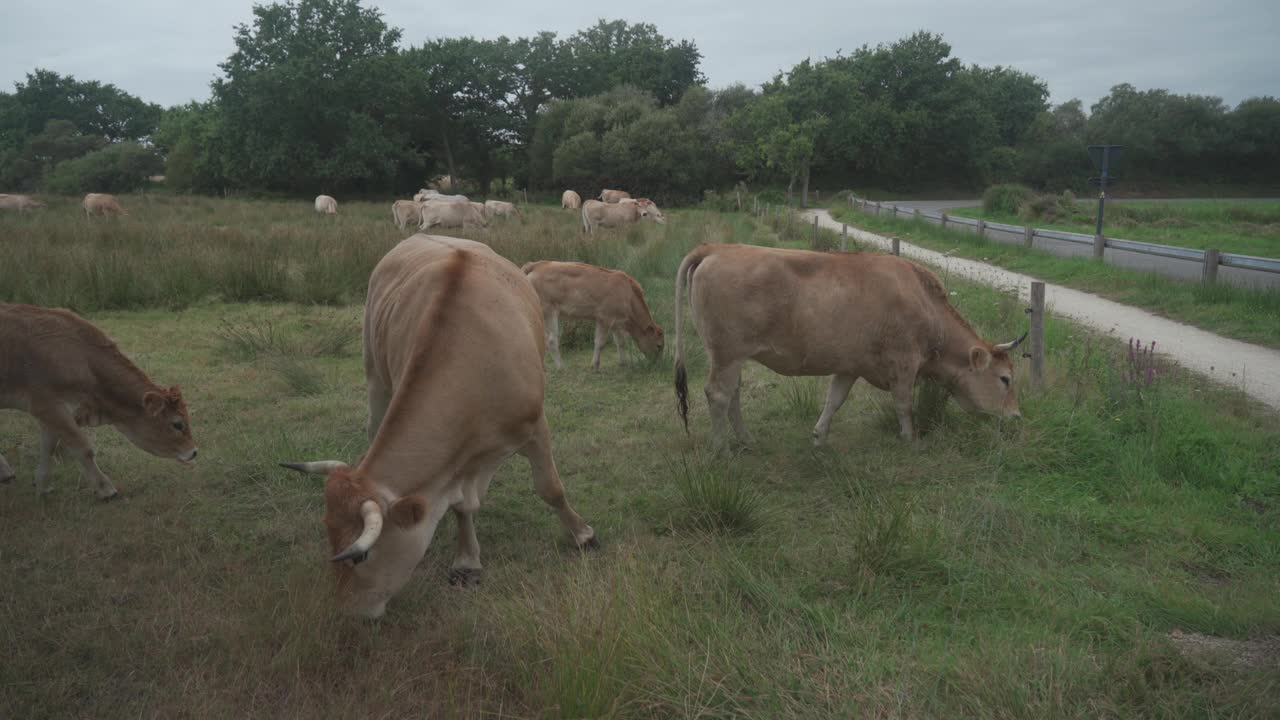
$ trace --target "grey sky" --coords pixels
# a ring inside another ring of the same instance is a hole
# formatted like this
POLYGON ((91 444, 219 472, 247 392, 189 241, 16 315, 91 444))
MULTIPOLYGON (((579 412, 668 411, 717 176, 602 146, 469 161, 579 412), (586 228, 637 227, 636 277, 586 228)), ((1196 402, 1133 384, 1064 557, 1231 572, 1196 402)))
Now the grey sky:
MULTIPOLYGON (((714 88, 740 81, 754 86, 807 57, 820 58, 868 44, 888 43, 921 28, 941 33, 965 63, 1014 66, 1047 81, 1055 103, 1078 96, 1087 106, 1119 82, 1177 92, 1218 95, 1230 104, 1255 95, 1280 95, 1280 0, 1139 0, 1079 1, 997 0, 964 4, 939 0, 803 0, 799 2, 747 0, 652 0, 642 3, 615 3, 617 11, 605 11, 610 3, 510 1, 429 3, 418 0, 375 1, 389 24, 404 29, 405 43, 418 44, 430 37, 466 35, 485 37, 530 35, 544 29, 568 35, 602 18, 652 22, 668 37, 694 39, 704 56, 703 70, 714 88)), ((90 3, 80 0, 0 1, 0 87, 7 91, 36 66, 110 83, 163 106, 207 97, 219 63, 232 51, 232 26, 251 20, 251 0, 122 0, 112 3, 90 3)))

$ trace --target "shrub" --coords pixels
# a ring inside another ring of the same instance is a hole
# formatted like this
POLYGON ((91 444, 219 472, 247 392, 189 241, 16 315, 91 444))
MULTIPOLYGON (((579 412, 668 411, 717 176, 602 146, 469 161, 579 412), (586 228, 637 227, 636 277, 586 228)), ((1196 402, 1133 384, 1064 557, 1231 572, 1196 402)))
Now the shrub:
POLYGON ((985 214, 1012 214, 1017 213, 1022 205, 1033 197, 1033 191, 1028 187, 1017 184, 1002 184, 989 187, 983 195, 983 209, 985 214))
POLYGON ((164 166, 162 160, 155 151, 132 142, 121 142, 89 153, 81 157, 58 164, 45 180, 45 190, 52 193, 71 195, 87 192, 122 192, 136 189, 146 185, 149 176, 162 172, 164 166))
POLYGON ((691 526, 704 531, 729 535, 745 535, 757 529, 762 522, 763 496, 752 487, 749 481, 732 472, 730 467, 708 461, 691 461, 685 457, 675 473, 680 494, 688 513, 688 521, 691 526))

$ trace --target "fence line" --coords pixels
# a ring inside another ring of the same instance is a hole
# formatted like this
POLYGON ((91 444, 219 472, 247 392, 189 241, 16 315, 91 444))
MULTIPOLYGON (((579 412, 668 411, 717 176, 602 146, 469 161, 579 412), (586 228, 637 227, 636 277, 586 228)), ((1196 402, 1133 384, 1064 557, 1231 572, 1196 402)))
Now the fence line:
MULTIPOLYGON (((850 206, 876 216, 889 214, 896 219, 902 216, 935 222, 945 228, 952 227, 958 230, 967 230, 988 238, 995 231, 1017 236, 1024 246, 1032 248, 1037 237, 1092 249, 1095 255, 1104 250, 1120 251, 1199 264, 1201 267, 1189 272, 1158 266, 1143 268, 1149 271, 1183 279, 1197 279, 1210 284, 1222 281, 1237 285, 1280 287, 1280 259, 1221 252, 1213 248, 1204 250, 1039 228, 979 220, 919 209, 909 209, 880 202, 874 202, 849 194, 850 206), (1219 274, 1219 266, 1237 270, 1232 275, 1219 274)), ((1114 254, 1103 258, 1110 263, 1133 267, 1133 263, 1116 263, 1114 254)))

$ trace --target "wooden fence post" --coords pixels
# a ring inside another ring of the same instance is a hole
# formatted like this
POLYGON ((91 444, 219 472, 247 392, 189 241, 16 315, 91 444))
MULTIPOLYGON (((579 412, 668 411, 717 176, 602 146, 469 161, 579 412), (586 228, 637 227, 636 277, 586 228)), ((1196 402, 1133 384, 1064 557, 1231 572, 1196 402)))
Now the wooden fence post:
POLYGON ((891 238, 891 248, 893 256, 900 256, 900 242, 899 238, 891 238))
POLYGON ((986 223, 984 219, 978 219, 977 224, 977 237, 985 239, 986 237, 986 223))
POLYGON ((1202 280, 1204 284, 1209 285, 1216 283, 1217 279, 1218 268, 1220 261, 1220 250, 1215 248, 1204 249, 1202 280))
POLYGON ((1024 247, 1029 248, 1033 248, 1034 228, 1028 225, 1024 227, 1024 247))
POLYGON ((818 248, 819 224, 819 219, 815 212, 813 220, 813 235, 812 237, 811 248, 816 249, 818 248))
POLYGON ((841 248, 842 253, 847 250, 848 224, 842 223, 841 248))
POLYGON ((1044 353, 1044 318, 1045 284, 1040 281, 1031 281, 1031 304, 1030 351, 1032 384, 1034 388, 1039 389, 1043 383, 1044 353))
POLYGON ((523 199, 523 204, 528 204, 527 189, 526 187, 526 189, 522 189, 523 199))
POLYGON ((1101 234, 1096 234, 1094 239, 1093 252, 1093 256, 1096 258, 1103 258, 1105 249, 1105 236, 1101 234))
POLYGON ((921 211, 918 207, 913 209, 913 216, 915 220, 919 221, 921 218, 921 211))
POLYGON ((820 201, 820 191, 816 189, 814 190, 815 198, 815 203, 819 203, 820 201))
POLYGON ((948 217, 947 213, 943 212, 940 213, 941 217, 940 226, 944 229, 946 228, 948 217))

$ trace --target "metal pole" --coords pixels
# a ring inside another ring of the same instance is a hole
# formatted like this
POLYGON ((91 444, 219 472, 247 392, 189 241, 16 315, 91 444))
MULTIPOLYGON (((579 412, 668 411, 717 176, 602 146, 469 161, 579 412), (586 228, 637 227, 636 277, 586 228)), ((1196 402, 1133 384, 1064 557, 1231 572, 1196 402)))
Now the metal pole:
POLYGON ((944 230, 946 228, 948 217, 947 213, 943 212, 940 213, 941 217, 940 225, 944 230))
POLYGON ((1220 250, 1213 248, 1204 250, 1202 281, 1204 284, 1209 285, 1216 283, 1217 279, 1218 268, 1220 261, 1220 250))
POLYGON ((813 219, 813 235, 811 245, 812 249, 818 249, 819 219, 816 213, 813 219))
POLYGON ((1102 166, 1099 181, 1100 192, 1095 236, 1101 236, 1102 234, 1105 203, 1105 194, 1109 168, 1109 157, 1110 153, 1104 149, 1102 153, 1102 166))
POLYGON ((1033 248, 1034 228, 1028 225, 1024 227, 1024 246, 1027 248, 1033 248))
POLYGON ((1045 284, 1040 281, 1031 281, 1031 317, 1030 338, 1031 374, 1033 387, 1039 389, 1043 384, 1044 352, 1044 318, 1045 284))
POLYGON ((986 237, 986 223, 984 219, 978 219, 977 224, 977 237, 985 239, 986 237))

